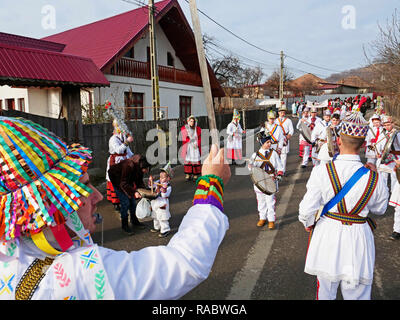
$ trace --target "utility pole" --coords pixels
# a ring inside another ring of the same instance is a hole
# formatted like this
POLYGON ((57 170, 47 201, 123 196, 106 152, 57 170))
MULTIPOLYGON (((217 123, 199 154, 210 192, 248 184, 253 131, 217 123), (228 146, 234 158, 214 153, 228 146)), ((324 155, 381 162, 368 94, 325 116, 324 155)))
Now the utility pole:
POLYGON ((193 25, 197 51, 199 63, 201 74, 202 82, 205 95, 205 99, 212 141, 212 143, 217 143, 219 147, 219 135, 218 137, 216 122, 210 83, 209 78, 208 69, 206 60, 199 18, 197 10, 196 0, 189 0, 192 21, 193 25))
POLYGON ((150 69, 151 73, 152 95, 153 118, 156 122, 156 126, 158 127, 159 114, 160 106, 159 85, 158 70, 157 61, 156 40, 155 35, 154 12, 154 0, 149 0, 148 8, 149 16, 149 27, 150 49, 150 69))
POLYGON ((280 75, 280 80, 279 95, 279 99, 281 103, 283 100, 283 95, 284 77, 284 55, 282 50, 281 53, 281 58, 280 75))

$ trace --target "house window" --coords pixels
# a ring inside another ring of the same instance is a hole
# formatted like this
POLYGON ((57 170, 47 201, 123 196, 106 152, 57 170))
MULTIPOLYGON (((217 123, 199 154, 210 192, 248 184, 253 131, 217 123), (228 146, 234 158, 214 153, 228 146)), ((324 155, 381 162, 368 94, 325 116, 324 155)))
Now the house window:
POLYGON ((173 55, 169 52, 167 54, 167 65, 173 67, 174 67, 174 59, 173 55))
POLYGON ((185 121, 191 114, 191 103, 192 97, 184 96, 180 96, 179 98, 180 114, 180 118, 184 119, 185 121))
POLYGON ((134 57, 134 47, 132 47, 124 56, 124 57, 131 58, 133 59, 134 57))
POLYGON ((6 105, 8 110, 15 110, 15 100, 13 99, 6 99, 6 105))
POLYGON ((20 111, 25 112, 25 103, 24 98, 19 98, 18 101, 18 106, 20 111))
POLYGON ((144 95, 143 93, 126 92, 124 93, 125 97, 125 107, 133 108, 131 109, 126 109, 126 112, 125 117, 127 120, 136 119, 134 120, 140 119, 144 119, 143 99, 144 95))
POLYGON ((4 109, 3 108, 3 100, 0 99, 0 110, 4 109))

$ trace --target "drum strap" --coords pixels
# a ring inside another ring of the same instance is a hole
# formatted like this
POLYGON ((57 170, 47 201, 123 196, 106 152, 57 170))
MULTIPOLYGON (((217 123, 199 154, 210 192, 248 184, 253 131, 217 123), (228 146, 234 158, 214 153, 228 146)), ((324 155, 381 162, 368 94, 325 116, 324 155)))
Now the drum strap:
POLYGON ((263 168, 268 174, 272 174, 275 173, 275 169, 271 162, 270 163, 270 159, 272 155, 273 150, 271 150, 267 157, 263 155, 263 154, 258 151, 257 154, 262 160, 265 160, 261 166, 262 170, 263 168), (270 169, 271 167, 271 170, 265 170, 265 168, 266 164, 270 169))
POLYGON ((272 138, 273 142, 273 144, 276 144, 277 142, 277 140, 274 136, 274 134, 278 126, 277 123, 272 130, 272 131, 269 132, 272 138))

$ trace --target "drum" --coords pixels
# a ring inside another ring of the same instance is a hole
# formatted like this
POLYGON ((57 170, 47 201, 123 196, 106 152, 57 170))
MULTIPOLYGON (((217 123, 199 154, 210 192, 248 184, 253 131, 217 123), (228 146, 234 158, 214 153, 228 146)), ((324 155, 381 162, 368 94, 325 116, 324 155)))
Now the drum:
POLYGON ((159 194, 154 191, 152 192, 150 189, 138 188, 137 191, 143 198, 149 199, 151 200, 157 198, 159 194))
POLYGON ((268 195, 271 195, 277 192, 277 185, 276 183, 269 174, 262 169, 258 167, 252 167, 250 176, 253 182, 260 191, 268 195))
POLYGON ((299 129, 300 133, 307 142, 311 144, 311 134, 312 134, 311 130, 308 126, 308 124, 300 120, 301 121, 299 127, 299 129))
POLYGON ((327 137, 327 141, 328 153, 330 157, 333 157, 335 153, 335 149, 334 140, 332 132, 332 130, 329 125, 326 129, 327 137))
POLYGON ((393 143, 398 133, 399 135, 400 131, 400 130, 395 130, 395 131, 386 142, 382 153, 381 159, 381 163, 386 164, 391 161, 395 158, 391 152, 393 143))

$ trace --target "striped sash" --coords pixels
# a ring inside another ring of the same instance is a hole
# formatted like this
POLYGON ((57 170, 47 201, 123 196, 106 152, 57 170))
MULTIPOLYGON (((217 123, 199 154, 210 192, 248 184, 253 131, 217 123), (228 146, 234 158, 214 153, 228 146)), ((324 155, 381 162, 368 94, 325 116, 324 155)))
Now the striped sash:
MULTIPOLYGON (((371 169, 367 185, 359 200, 350 212, 348 212, 344 198, 337 205, 339 213, 335 213, 329 212, 324 215, 328 217, 340 221, 346 225, 350 225, 354 223, 363 223, 368 222, 372 229, 377 228, 373 220, 367 217, 362 217, 358 215, 365 207, 369 201, 376 187, 378 179, 378 174, 371 169)), ((335 194, 339 192, 342 187, 337 174, 333 161, 331 161, 327 166, 328 171, 335 194)))
POLYGON ((274 167, 270 161, 270 159, 272 155, 273 150, 271 150, 271 151, 268 155, 268 157, 264 156, 263 154, 258 151, 257 152, 257 156, 264 160, 264 161, 261 167, 263 169, 269 174, 273 174, 275 172, 275 168, 274 167), (270 169, 270 170, 267 169, 271 168, 270 169))
POLYGON ((274 134, 278 126, 276 123, 274 127, 272 130, 272 131, 269 132, 272 138, 272 139, 273 142, 271 143, 276 144, 277 142, 277 140, 274 136, 274 134))

